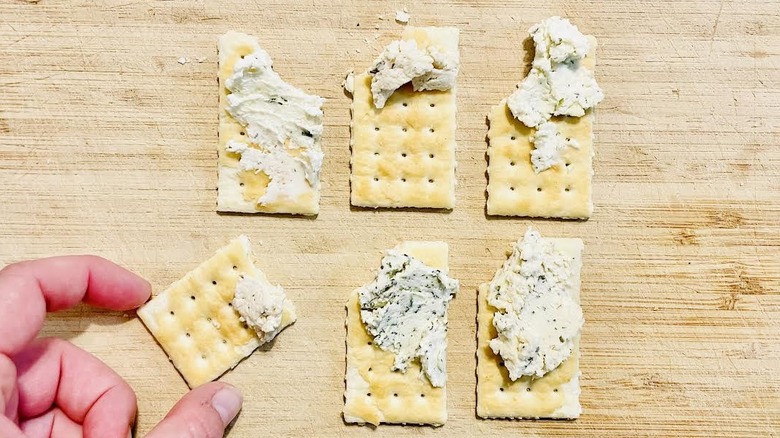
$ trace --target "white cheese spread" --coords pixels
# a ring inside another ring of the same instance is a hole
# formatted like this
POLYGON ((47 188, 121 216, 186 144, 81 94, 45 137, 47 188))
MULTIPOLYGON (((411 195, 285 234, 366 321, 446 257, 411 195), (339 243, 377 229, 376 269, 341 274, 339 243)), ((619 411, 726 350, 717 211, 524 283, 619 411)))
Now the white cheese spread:
POLYGON ((272 202, 280 196, 293 198, 301 192, 300 181, 315 189, 319 188, 319 174, 324 156, 320 143, 323 127, 323 113, 321 108, 324 102, 321 97, 308 94, 284 81, 272 68, 272 61, 266 52, 258 47, 254 52, 236 61, 232 75, 224 82, 228 91, 226 112, 245 127, 248 143, 232 142, 228 146, 228 151, 241 153, 241 166, 245 171, 250 169, 266 173, 271 180, 266 194, 257 201, 261 204, 272 202), (305 173, 305 179, 290 176, 299 172, 305 173), (250 148, 249 143, 259 146, 260 149, 250 148))
POLYGON ((584 320, 580 306, 569 294, 570 272, 569 262, 561 253, 557 252, 551 242, 542 238, 538 231, 528 228, 523 239, 515 244, 511 255, 494 277, 489 286, 488 303, 497 309, 493 318, 493 324, 497 331, 498 336, 490 341, 491 350, 502 358, 512 380, 525 376, 540 377, 557 367, 571 355, 576 336, 580 333, 584 320))
POLYGON ((447 307, 459 287, 459 283, 440 270, 431 268, 415 258, 396 250, 390 250, 383 259, 376 279, 359 290, 361 317, 367 330, 374 338, 374 344, 380 348, 395 354, 393 369, 405 372, 410 362, 418 357, 423 371, 433 387, 442 387, 446 381, 446 353, 447 307))
POLYGON ((263 343, 270 341, 278 334, 282 320, 282 313, 287 299, 281 286, 274 286, 266 280, 246 275, 237 283, 232 305, 241 317, 240 319, 256 332, 263 343))
POLYGON ((567 147, 579 148, 578 142, 572 139, 563 137, 554 123, 547 121, 538 126, 536 131, 532 136, 530 140, 536 146, 531 152, 531 159, 534 170, 538 173, 562 162, 561 152, 567 147))
MULTIPOLYGON (((551 17, 528 29, 535 43, 535 56, 530 73, 519 85, 517 90, 506 100, 513 115, 527 126, 538 129, 542 124, 548 122, 552 116, 565 116, 582 117, 587 109, 594 107, 603 100, 604 94, 598 85, 592 72, 581 65, 580 61, 590 50, 588 39, 572 24, 567 20, 559 17, 551 17)), ((534 164, 537 173, 550 168, 534 164)), ((550 138, 548 134, 536 135, 537 139, 550 138)), ((559 162, 558 158, 551 163, 559 162)))
POLYGON ((371 88, 375 107, 383 108, 387 100, 393 92, 405 84, 411 82, 415 91, 432 90, 446 90, 454 88, 459 67, 459 54, 440 49, 434 46, 419 48, 415 40, 398 40, 392 42, 388 45, 369 71, 372 76, 371 88))

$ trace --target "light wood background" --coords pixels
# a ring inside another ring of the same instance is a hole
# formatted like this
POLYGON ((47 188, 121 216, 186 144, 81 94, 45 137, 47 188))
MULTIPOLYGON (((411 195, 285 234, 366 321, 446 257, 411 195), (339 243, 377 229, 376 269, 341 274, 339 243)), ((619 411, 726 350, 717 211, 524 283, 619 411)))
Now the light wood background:
MULTIPOLYGON (((780 4, 776 1, 468 1, 408 2, 413 25, 452 25, 461 29, 462 70, 459 79, 457 208, 450 213, 352 210, 349 204, 348 166, 349 102, 339 85, 347 69, 365 70, 382 47, 402 31, 392 17, 403 2, 303 1, 0 0, 0 264, 57 254, 94 253, 110 258, 148 278, 158 292, 241 232, 252 236, 262 269, 286 289, 299 308, 299 321, 267 352, 258 352, 223 378, 245 390, 245 408, 228 436, 495 436, 777 436, 780 429, 780 51, 780 4), (588 222, 485 218, 485 114, 520 81, 529 60, 522 43, 529 25, 556 13, 567 17, 600 41, 597 77, 607 96, 597 111, 594 195, 596 212, 588 222), (586 321, 582 342, 582 418, 574 422, 481 421, 475 418, 475 291, 503 262, 506 248, 531 223, 548 236, 582 237, 586 245, 582 298, 586 321), (452 273, 463 285, 451 308, 449 351, 449 421, 443 428, 381 427, 377 430, 343 425, 341 416, 344 364, 344 304, 350 290, 370 280, 384 250, 405 239, 436 239, 450 242, 452 273), (231 28, 257 35, 283 77, 306 90, 327 97, 322 212, 316 220, 290 217, 223 215, 215 214, 217 93, 216 37, 231 28)), ((186 385, 135 316, 81 308, 51 316, 43 332, 72 340, 114 367, 136 389, 139 399, 138 436, 149 430, 186 390, 186 385)))

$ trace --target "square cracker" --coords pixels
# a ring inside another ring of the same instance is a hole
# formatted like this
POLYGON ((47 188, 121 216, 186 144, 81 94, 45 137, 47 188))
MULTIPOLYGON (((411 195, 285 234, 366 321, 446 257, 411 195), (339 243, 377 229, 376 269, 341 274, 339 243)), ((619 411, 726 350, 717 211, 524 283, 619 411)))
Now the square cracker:
MULTIPOLYGON (((567 147, 561 154, 566 165, 557 165, 536 174, 533 168, 530 156, 533 146, 529 138, 535 130, 526 126, 514 117, 504 99, 490 111, 488 137, 488 163, 487 211, 489 215, 586 219, 592 214, 591 187, 593 150, 593 112, 589 109, 583 117, 556 117, 552 119, 563 136, 578 141, 580 148, 567 147)), ((595 38, 589 37, 592 51, 581 61, 584 67, 594 71, 596 44, 595 38)))
MULTIPOLYGON (((275 201, 261 205, 256 201, 265 194, 270 180, 264 172, 242 171, 239 167, 240 154, 226 151, 226 145, 232 140, 246 143, 245 128, 226 111, 228 91, 225 86, 225 80, 232 75, 234 66, 237 60, 261 48, 255 37, 232 31, 221 36, 218 41, 219 122, 218 129, 218 162, 217 211, 224 212, 259 213, 282 213, 308 215, 316 215, 319 210, 320 190, 311 187, 294 199, 282 196, 278 197, 275 201)), ((292 154, 301 153, 301 149, 287 149, 292 154)))
MULTIPOLYGON (((498 336, 493 324, 493 316, 496 309, 487 303, 488 284, 482 284, 479 289, 478 303, 477 360, 477 415, 482 418, 535 418, 570 419, 578 418, 581 411, 579 400, 580 391, 579 380, 579 336, 575 341, 575 345, 572 355, 558 367, 540 378, 525 376, 515 381, 511 380, 500 356, 494 354, 488 342, 498 336)), ((568 292, 579 302, 582 241, 578 239, 552 238, 554 246, 571 260, 572 281, 568 292)))
MULTIPOLYGON (((255 267, 249 239, 245 236, 240 236, 218 251, 210 258, 170 286, 139 309, 137 314, 155 338, 191 388, 216 379, 251 354, 262 343, 257 333, 243 323, 231 304, 237 283, 246 274, 264 282, 268 281, 262 271, 255 267)), ((283 309, 281 329, 293 323, 296 318, 294 307, 290 304, 283 309)))
MULTIPOLYGON (((405 373, 391 370, 395 355, 372 344, 373 337, 366 330, 361 318, 358 291, 354 290, 350 296, 347 306, 347 347, 345 404, 343 413, 345 422, 377 425, 381 423, 443 425, 447 419, 446 402, 446 385, 439 388, 433 387, 423 373, 418 359, 413 360, 405 373)), ((447 271, 448 249, 447 244, 442 242, 404 242, 397 249, 418 259, 429 266, 447 271)))
MULTIPOLYGON (((351 205, 366 207, 408 207, 453 209, 455 201, 455 166, 456 97, 455 88, 445 91, 413 91, 411 84, 406 84, 391 95, 383 109, 376 109, 371 91, 371 76, 366 73, 355 76, 353 95, 351 131, 351 205)), ((405 40, 415 39, 420 47, 438 46, 450 51, 458 51, 458 29, 442 27, 406 28, 401 37, 405 40)))

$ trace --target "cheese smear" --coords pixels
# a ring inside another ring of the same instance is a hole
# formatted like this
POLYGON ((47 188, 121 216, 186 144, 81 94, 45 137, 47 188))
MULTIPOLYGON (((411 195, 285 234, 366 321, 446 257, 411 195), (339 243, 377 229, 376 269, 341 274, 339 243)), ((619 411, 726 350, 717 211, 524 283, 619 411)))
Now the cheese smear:
POLYGON ((309 94, 283 81, 279 75, 273 71, 271 57, 263 50, 257 47, 254 52, 236 61, 232 75, 226 79, 225 86, 228 90, 226 111, 245 128, 247 142, 230 142, 227 147, 229 152, 241 154, 241 170, 262 171, 271 179, 266 193, 258 200, 258 204, 267 204, 281 197, 294 198, 309 186, 314 189, 319 188, 319 175, 324 155, 320 145, 323 128, 323 98, 309 94))
POLYGON ((442 387, 446 381, 446 353, 447 307, 459 287, 459 283, 440 270, 434 269, 415 258, 396 250, 390 250, 383 259, 376 279, 358 290, 361 309, 361 318, 367 330, 374 338, 374 344, 380 348, 395 354, 393 369, 405 372, 412 359, 419 358, 423 372, 433 387, 442 387))
POLYGON ((281 286, 274 286, 266 280, 245 275, 237 284, 232 304, 233 308, 238 312, 242 320, 251 328, 255 330, 263 343, 269 342, 279 333, 281 325, 283 309, 289 303, 281 286))
POLYGON ((501 356, 512 380, 527 376, 541 377, 564 362, 572 353, 576 336, 580 333, 584 320, 580 306, 569 294, 570 274, 569 262, 561 253, 557 252, 551 242, 542 238, 538 231, 529 228, 522 239, 515 244, 511 256, 496 273, 489 286, 488 303, 497 309, 493 318, 493 324, 497 331, 498 336, 490 341, 490 346, 494 353, 501 356))
MULTIPOLYGON (((580 61, 590 50, 588 39, 569 20, 558 17, 551 17, 530 28, 529 32, 535 44, 535 55, 531 70, 525 79, 519 84, 518 88, 507 100, 507 104, 515 117, 529 127, 536 128, 549 121, 552 116, 563 116, 582 117, 587 109, 594 107, 603 100, 604 94, 598 85, 592 72, 581 65, 580 61)), ((534 169, 538 173, 560 163, 560 148, 556 154, 552 155, 541 165, 534 164, 534 169)), ((549 133, 535 138, 551 138, 549 133)), ((532 137, 531 142, 538 147, 536 140, 532 137)))
POLYGON ((415 40, 397 40, 390 43, 375 61, 373 66, 368 72, 372 76, 371 87, 375 108, 383 108, 387 100, 392 94, 396 90, 410 81, 415 91, 433 90, 447 90, 454 87, 459 68, 459 55, 457 51, 453 53, 434 46, 419 48, 415 40))

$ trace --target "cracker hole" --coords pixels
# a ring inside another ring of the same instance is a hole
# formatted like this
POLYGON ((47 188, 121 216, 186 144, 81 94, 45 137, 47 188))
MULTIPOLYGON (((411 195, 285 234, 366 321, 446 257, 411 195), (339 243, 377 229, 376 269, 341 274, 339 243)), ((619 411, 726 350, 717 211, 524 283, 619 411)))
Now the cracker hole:
POLYGON ((223 339, 222 342, 223 344, 227 344, 229 342, 225 339, 223 339))
POLYGON ((516 136, 512 135, 514 136, 512 136, 509 138, 513 141, 516 140, 516 136))
POLYGON ((406 178, 401 178, 402 183, 403 182, 406 182, 407 181, 406 178))
POLYGON ((428 105, 432 108, 435 107, 435 103, 430 103, 430 105, 428 105))
POLYGON ((371 397, 372 394, 370 392, 366 394, 368 397, 371 397))
POLYGON ((571 163, 570 162, 566 162, 565 165, 566 167, 570 167, 571 165, 571 163))
POLYGON ((408 157, 407 156, 407 152, 406 154, 405 152, 400 155, 404 158, 408 157))
POLYGON ((515 187, 510 187, 510 190, 513 191, 515 190, 515 187))
POLYGON ((422 398, 426 397, 424 396, 426 395, 421 393, 420 396, 422 398))
POLYGON ((370 366, 367 371, 370 372, 372 372, 372 368, 370 366))
POLYGON ((434 180, 432 179, 428 179, 428 183, 434 183, 434 180))
POLYGON ((370 345, 368 346, 373 345, 371 341, 367 342, 367 345, 370 345))
POLYGON ((558 391, 558 389, 556 388, 552 390, 554 391, 553 392, 557 393, 558 391))
POLYGON ((429 128, 429 132, 432 133, 436 132, 435 131, 435 129, 433 128, 429 128))
POLYGON ((403 107, 407 107, 408 105, 408 103, 407 102, 403 102, 402 105, 403 107))
POLYGON ((175 315, 174 311, 170 311, 170 315, 175 315))
POLYGON ((232 268, 233 270, 237 270, 237 266, 235 265, 233 265, 232 268))
POLYGON ((242 182, 238 185, 241 187, 244 187, 245 184, 242 182))
POLYGON ((207 317, 207 321, 210 322, 212 322, 212 318, 211 317, 207 317))
POLYGON ((531 392, 531 387, 529 386, 530 387, 526 387, 526 392, 531 392))
POLYGON ((394 397, 398 397, 398 394, 396 393, 393 394, 394 397))
POLYGON ((201 355, 201 359, 205 360, 206 359, 206 355, 204 354, 205 355, 201 355))
POLYGON ((239 134, 242 136, 245 136, 245 132, 243 131, 242 130, 239 134))
POLYGON ((501 387, 498 389, 502 392, 504 392, 504 388, 502 387, 501 387))
POLYGON ((195 300, 195 296, 193 295, 191 295, 190 298, 191 300, 195 300))
POLYGON ((215 285, 217 285, 217 281, 216 280, 212 280, 212 284, 215 285))
POLYGON ((402 132, 407 132, 408 129, 405 127, 403 127, 402 130, 402 132))
POLYGON ((191 335, 188 331, 187 333, 185 333, 186 338, 187 337, 191 337, 191 335))
POLYGON ((228 302, 228 306, 231 307, 232 307, 232 302, 228 302))
POLYGON ((541 192, 542 190, 542 188, 541 187, 537 187, 537 192, 541 192))
POLYGON ((375 127, 374 129, 375 131, 379 131, 381 129, 379 127, 375 127))
POLYGON ((373 179, 376 183, 377 181, 378 183, 379 179, 378 177, 374 177, 373 179))
POLYGON ((374 152, 374 156, 378 156, 381 154, 378 152, 374 152))
POLYGON ((433 159, 434 158, 434 154, 430 153, 432 154, 429 154, 429 158, 433 159))
POLYGON ((511 161, 510 164, 510 166, 515 166, 516 163, 513 161, 511 161))
POLYGON ((570 187, 566 187, 564 190, 565 192, 569 192, 571 190, 570 187))

